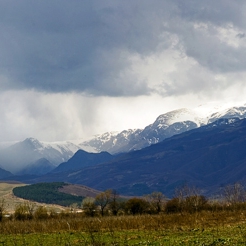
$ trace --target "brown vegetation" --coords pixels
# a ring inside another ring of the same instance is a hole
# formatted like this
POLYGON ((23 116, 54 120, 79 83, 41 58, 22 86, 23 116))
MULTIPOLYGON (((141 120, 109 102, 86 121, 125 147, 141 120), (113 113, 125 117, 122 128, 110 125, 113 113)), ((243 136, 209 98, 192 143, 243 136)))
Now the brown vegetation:
MULTIPOLYGON (((68 243, 61 244, 59 240, 54 245, 130 245, 127 240, 137 235, 142 238, 154 240, 161 240, 172 245, 176 242, 173 237, 187 236, 189 240, 186 245, 196 245, 198 238, 201 242, 208 239, 207 244, 198 244, 201 245, 215 245, 217 239, 225 242, 228 238, 224 236, 228 232, 226 228, 236 228, 232 233, 237 233, 240 238, 241 242, 245 242, 246 201, 241 196, 244 192, 242 185, 236 184, 229 187, 224 187, 222 199, 218 201, 210 200, 201 195, 197 189, 187 187, 183 187, 177 191, 175 197, 168 201, 162 193, 155 192, 144 197, 136 197, 128 199, 123 199, 113 190, 109 190, 102 192, 94 198, 88 197, 82 201, 81 206, 84 212, 78 212, 78 206, 72 206, 58 213, 54 209, 27 202, 16 205, 14 214, 8 217, 4 216, 7 212, 7 205, 3 199, 0 202, 0 210, 3 216, 0 225, 1 236, 5 238, 5 242, 14 239, 9 239, 8 235, 13 235, 16 243, 19 235, 23 235, 23 240, 30 235, 37 235, 36 240, 43 235, 53 235, 53 237, 61 238, 60 234, 70 239, 74 237, 74 244, 68 243), (103 244, 102 240, 109 240, 105 238, 110 238, 111 244, 103 244), (231 197, 240 197, 240 199, 231 199, 231 197), (194 244, 188 244, 192 239, 194 244), (233 191, 237 191, 235 195, 233 191)), ((43 245, 41 241, 36 245, 43 245)), ((14 245, 24 245, 23 243, 14 245)), ((152 245, 150 244, 140 244, 143 245, 152 245)))
POLYGON ((59 188, 59 191, 65 193, 69 194, 74 195, 85 197, 95 197, 101 192, 99 191, 86 186, 73 184, 69 184, 65 186, 64 186, 61 188, 59 188))

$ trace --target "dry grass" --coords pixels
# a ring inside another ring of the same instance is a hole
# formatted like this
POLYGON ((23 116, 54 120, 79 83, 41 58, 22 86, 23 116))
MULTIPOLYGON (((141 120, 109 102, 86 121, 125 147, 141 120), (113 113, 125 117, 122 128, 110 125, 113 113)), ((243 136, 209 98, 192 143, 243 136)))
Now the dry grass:
POLYGON ((19 183, 9 183, 1 182, 0 185, 0 198, 6 195, 11 193, 13 189, 13 188, 21 186, 25 186, 27 184, 19 183))
POLYGON ((94 217, 96 218, 85 217, 81 214, 62 213, 46 220, 34 220, 36 219, 21 221, 5 219, 0 225, 0 232, 9 234, 14 233, 46 233, 62 231, 110 231, 133 230, 142 230, 146 231, 157 230, 187 231, 194 230, 206 230, 206 229, 241 225, 246 223, 246 214, 244 213, 223 211, 214 213, 210 212, 204 212, 196 214, 175 214, 149 215, 127 216, 122 216, 94 217))
POLYGON ((69 185, 64 186, 61 188, 59 188, 59 191, 62 192, 69 194, 85 197, 96 197, 101 191, 96 190, 86 186, 73 184, 69 184, 69 185))
POLYGON ((104 217, 87 218, 77 214, 65 214, 46 220, 34 220, 36 219, 22 221, 10 220, 5 220, 0 223, 0 237, 5 246, 10 245, 80 245, 96 246, 105 245, 175 245, 245 245, 246 241, 246 217, 244 213, 232 212, 225 212, 221 211, 216 213, 208 212, 204 212, 196 214, 173 214, 151 215, 104 217))

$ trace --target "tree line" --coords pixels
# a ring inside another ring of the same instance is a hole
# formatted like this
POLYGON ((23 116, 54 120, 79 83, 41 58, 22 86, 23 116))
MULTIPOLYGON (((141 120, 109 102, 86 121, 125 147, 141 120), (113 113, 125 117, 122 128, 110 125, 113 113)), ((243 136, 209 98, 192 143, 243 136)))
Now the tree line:
MULTIPOLYGON (((69 196, 68 214, 70 214, 78 209, 82 209, 82 214, 89 217, 102 216, 135 215, 140 214, 156 214, 187 213, 195 213, 203 211, 203 210, 215 212, 215 211, 228 210, 246 209, 246 190, 243 185, 239 183, 225 186, 222 190, 220 195, 213 199, 209 199, 201 194, 200 190, 195 187, 185 185, 177 189, 173 198, 169 199, 161 192, 156 192, 140 197, 127 197, 121 196, 117 191, 112 189, 106 190, 100 193, 95 197, 78 197, 74 200, 70 200, 70 195, 59 192, 63 195, 51 199, 49 203, 54 203, 58 204, 59 199, 67 199, 67 195, 69 196)), ((54 211, 48 211, 44 206, 34 210, 34 208, 29 202, 16 207, 14 215, 14 218, 19 219, 43 218, 55 217, 54 211)), ((56 191, 65 184, 61 182, 56 183, 50 183, 36 184, 38 188, 30 193, 35 193, 43 203, 46 201, 41 197, 45 196, 49 199, 48 193, 56 191), (41 195, 43 188, 45 191, 43 195, 41 195), (49 188, 47 192, 47 187, 49 188)), ((0 219, 4 212, 3 203, 0 206, 0 219)), ((24 199, 28 197, 28 189, 21 190, 22 194, 26 191, 24 199)), ((15 195, 19 192, 18 186, 14 193, 15 195)), ((61 201, 64 205, 65 200, 61 201)))
POLYGON ((92 217, 98 215, 102 216, 107 215, 125 215, 148 214, 171 213, 193 213, 205 210, 210 211, 243 209, 246 208, 246 190, 243 185, 239 183, 225 186, 221 191, 221 194, 215 198, 208 199, 207 197, 203 196, 198 188, 185 185, 177 189, 173 198, 169 199, 161 192, 154 192, 143 197, 123 198, 114 190, 107 190, 99 194, 94 198, 88 197, 83 200, 81 206, 85 214, 92 217))

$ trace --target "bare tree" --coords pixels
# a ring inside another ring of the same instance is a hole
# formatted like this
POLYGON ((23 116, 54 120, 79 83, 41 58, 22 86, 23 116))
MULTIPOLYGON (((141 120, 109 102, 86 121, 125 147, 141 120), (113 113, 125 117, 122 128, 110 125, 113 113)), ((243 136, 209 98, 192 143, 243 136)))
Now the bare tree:
POLYGON ((149 202, 150 206, 154 211, 156 213, 160 213, 162 211, 166 198, 164 194, 160 192, 154 192, 146 196, 147 201, 149 202))
POLYGON ((242 184, 238 183, 236 183, 232 185, 227 185, 223 190, 223 194, 226 202, 231 205, 242 202, 246 201, 246 193, 245 189, 242 184))
POLYGON ((110 203, 112 194, 112 190, 107 190, 103 192, 102 192, 96 196, 95 200, 96 206, 97 204, 100 208, 101 215, 104 216, 104 213, 106 208, 109 203, 110 203))
POLYGON ((207 199, 203 196, 201 195, 200 191, 197 187, 193 186, 188 186, 187 184, 182 187, 176 190, 176 197, 178 200, 178 205, 180 209, 181 212, 184 211, 194 212, 199 210, 203 208, 207 203, 207 199))
POLYGON ((119 199, 119 194, 116 190, 112 190, 111 193, 111 201, 109 203, 109 207, 112 212, 112 214, 116 216, 121 208, 122 208, 122 203, 119 199))

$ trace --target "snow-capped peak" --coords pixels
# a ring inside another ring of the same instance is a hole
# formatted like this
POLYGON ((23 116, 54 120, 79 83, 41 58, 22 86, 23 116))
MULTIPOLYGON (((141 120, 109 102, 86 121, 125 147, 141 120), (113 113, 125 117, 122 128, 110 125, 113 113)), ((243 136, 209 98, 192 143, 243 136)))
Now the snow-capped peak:
POLYGON ((22 142, 25 144, 27 144, 31 146, 36 149, 39 149, 43 147, 42 143, 38 140, 34 138, 30 137, 31 138, 27 138, 22 142))
POLYGON ((203 122, 204 121, 202 116, 200 116, 198 112, 195 111, 190 109, 182 108, 183 109, 179 109, 168 112, 159 116, 156 120, 154 124, 154 126, 156 126, 159 128, 165 128, 177 122, 191 121, 197 124, 197 126, 200 126, 203 122))
POLYGON ((246 106, 244 105, 241 107, 234 107, 217 112, 212 114, 209 118, 208 123, 212 122, 220 118, 237 118, 242 119, 246 117, 246 106))
POLYGON ((59 142, 42 142, 43 147, 46 148, 51 148, 55 149, 61 153, 63 153, 65 151, 70 151, 74 153, 78 151, 80 149, 79 145, 74 144, 68 141, 63 141, 59 142))

